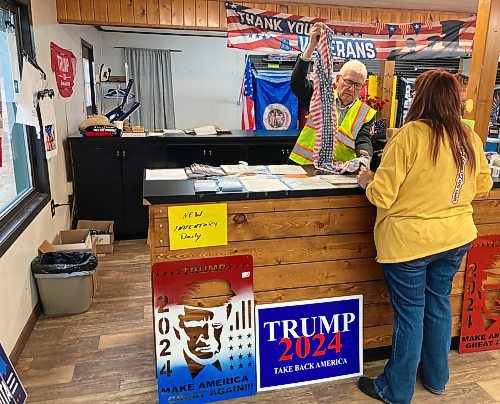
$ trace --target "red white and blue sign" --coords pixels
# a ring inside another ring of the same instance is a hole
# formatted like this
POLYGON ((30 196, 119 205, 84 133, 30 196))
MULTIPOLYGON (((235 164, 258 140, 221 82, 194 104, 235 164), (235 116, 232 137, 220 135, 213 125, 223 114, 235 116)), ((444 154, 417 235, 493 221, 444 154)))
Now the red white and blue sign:
POLYGON ((4 404, 21 404, 25 402, 27 397, 27 393, 23 387, 17 374, 1 344, 0 345, 0 403, 4 404))
POLYGON ((154 263, 152 270, 154 312, 154 323, 159 403, 184 402, 201 404, 252 395, 256 392, 253 280, 253 260, 251 255, 241 255, 154 263))
POLYGON ((262 305, 256 306, 257 337, 257 390, 263 391, 353 377, 362 375, 363 368, 362 329, 362 295, 262 305))

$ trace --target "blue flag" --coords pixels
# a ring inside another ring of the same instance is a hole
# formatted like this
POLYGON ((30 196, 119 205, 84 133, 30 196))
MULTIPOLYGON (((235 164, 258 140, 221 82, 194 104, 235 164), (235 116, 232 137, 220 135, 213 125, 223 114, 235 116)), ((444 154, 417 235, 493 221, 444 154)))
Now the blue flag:
POLYGON ((298 127, 298 110, 299 112, 298 100, 292 92, 290 86, 291 71, 261 71, 254 77, 255 91, 255 109, 256 129, 277 130, 296 130, 298 127))
POLYGON ((399 25, 395 24, 386 24, 388 31, 389 38, 391 38, 395 33, 399 27, 399 25))

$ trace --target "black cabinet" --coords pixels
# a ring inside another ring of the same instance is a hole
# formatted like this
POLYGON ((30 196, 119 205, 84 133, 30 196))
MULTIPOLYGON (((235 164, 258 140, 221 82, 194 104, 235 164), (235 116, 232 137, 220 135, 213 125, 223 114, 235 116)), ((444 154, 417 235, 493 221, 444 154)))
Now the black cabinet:
POLYGON ((145 169, 165 168, 166 156, 166 145, 141 145, 141 147, 135 147, 132 145, 122 145, 122 165, 123 195, 125 219, 125 228, 130 237, 139 237, 144 234, 144 229, 148 228, 148 212, 147 207, 143 205, 143 195, 142 182, 145 169))
POLYGON ((75 185, 74 194, 75 194, 78 219, 101 220, 115 220, 114 228, 116 233, 120 234, 126 231, 125 224, 125 216, 123 202, 122 173, 122 151, 120 145, 97 142, 93 143, 82 143, 72 144, 73 166, 73 177, 75 185))
POLYGON ((264 165, 277 164, 286 164, 288 160, 295 143, 274 143, 266 145, 262 144, 252 144, 248 146, 248 163, 251 165, 266 164, 264 165))
POLYGON ((115 238, 131 238, 146 237, 148 225, 147 207, 143 206, 143 192, 142 188, 144 169, 186 167, 194 163, 200 163, 218 166, 222 164, 236 164, 240 161, 246 161, 250 164, 286 164, 298 133, 254 132, 235 131, 233 135, 202 138, 184 135, 178 135, 170 137, 132 138, 98 138, 75 136, 68 137, 71 154, 76 205, 76 215, 78 219, 101 220, 115 220, 115 238))

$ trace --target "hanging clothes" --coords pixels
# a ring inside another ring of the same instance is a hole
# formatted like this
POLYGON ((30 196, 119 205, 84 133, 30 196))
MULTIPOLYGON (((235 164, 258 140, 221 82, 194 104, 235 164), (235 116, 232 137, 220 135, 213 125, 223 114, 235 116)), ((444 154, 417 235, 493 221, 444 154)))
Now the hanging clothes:
POLYGON ((334 161, 334 153, 338 139, 336 96, 333 90, 334 86, 333 60, 330 47, 334 33, 329 29, 324 29, 321 34, 318 46, 318 50, 313 57, 314 61, 313 80, 313 93, 310 105, 310 111, 316 132, 315 142, 313 152, 313 164, 318 170, 334 173, 339 173, 341 163, 334 161))

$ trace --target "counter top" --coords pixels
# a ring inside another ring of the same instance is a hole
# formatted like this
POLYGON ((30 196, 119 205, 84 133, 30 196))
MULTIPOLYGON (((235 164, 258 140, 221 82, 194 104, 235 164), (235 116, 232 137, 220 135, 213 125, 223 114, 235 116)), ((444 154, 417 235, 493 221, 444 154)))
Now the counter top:
MULTIPOLYGON (((143 198, 149 204, 197 203, 228 201, 251 200, 294 198, 334 196, 355 195, 364 195, 364 190, 356 186, 346 186, 329 189, 307 190, 293 190, 266 192, 233 192, 197 193, 194 192, 194 180, 143 180, 143 198)), ((493 183, 493 188, 500 188, 500 180, 493 183)))
MULTIPOLYGON (((186 142, 203 143, 207 142, 212 143, 219 142, 224 143, 228 143, 232 140, 240 140, 244 139, 247 142, 277 140, 281 141, 286 140, 294 140, 299 136, 300 130, 280 131, 256 130, 255 131, 241 130, 232 130, 232 133, 205 136, 199 135, 181 133, 158 136, 153 135, 149 136, 125 137, 112 136, 106 137, 98 137, 98 139, 109 142, 160 142, 166 140, 170 142, 186 142)), ((97 137, 86 137, 79 133, 74 133, 67 137, 71 141, 85 141, 90 142, 97 137)))

